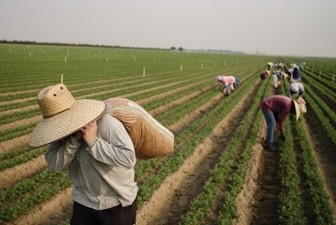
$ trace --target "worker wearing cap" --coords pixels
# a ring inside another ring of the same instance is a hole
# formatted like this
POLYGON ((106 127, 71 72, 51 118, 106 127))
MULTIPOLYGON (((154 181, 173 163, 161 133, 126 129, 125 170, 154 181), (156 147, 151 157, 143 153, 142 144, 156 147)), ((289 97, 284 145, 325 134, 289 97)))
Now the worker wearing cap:
POLYGON ((291 83, 288 90, 287 95, 288 97, 293 98, 293 97, 302 98, 305 90, 304 89, 304 85, 300 82, 296 81, 292 83, 291 83))

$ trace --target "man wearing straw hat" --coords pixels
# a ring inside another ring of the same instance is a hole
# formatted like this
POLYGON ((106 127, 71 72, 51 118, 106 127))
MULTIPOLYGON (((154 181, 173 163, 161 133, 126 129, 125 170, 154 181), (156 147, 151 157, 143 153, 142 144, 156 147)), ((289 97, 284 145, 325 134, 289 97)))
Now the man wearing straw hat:
POLYGON ((136 163, 136 156, 132 141, 122 123, 113 117, 105 114, 105 103, 101 101, 84 99, 76 100, 63 83, 42 89, 37 96, 38 103, 44 117, 33 130, 28 145, 32 147, 38 147, 50 144, 45 155, 49 168, 57 172, 66 167, 73 185, 72 193, 73 205, 73 213, 71 221, 72 225, 118 224, 122 225, 135 224, 136 218, 136 200, 138 188, 134 178, 134 167, 136 163))
POLYGON ((267 124, 267 128, 266 141, 264 148, 269 151, 276 151, 273 145, 273 137, 277 127, 280 131, 280 136, 282 140, 285 140, 285 131, 284 122, 286 118, 289 113, 296 115, 296 121, 302 113, 306 113, 306 107, 305 103, 303 99, 293 100, 287 96, 277 95, 273 95, 263 100, 260 105, 265 119, 267 124))

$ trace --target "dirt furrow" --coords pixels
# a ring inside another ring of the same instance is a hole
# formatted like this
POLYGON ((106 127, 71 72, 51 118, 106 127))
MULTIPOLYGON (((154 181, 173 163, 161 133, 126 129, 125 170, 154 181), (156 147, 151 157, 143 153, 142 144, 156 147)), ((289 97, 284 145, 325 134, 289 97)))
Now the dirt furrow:
MULTIPOLYGON (((238 217, 232 222, 236 225, 248 225, 252 224, 256 225, 267 224, 278 224, 278 215, 277 211, 278 207, 278 195, 280 191, 280 180, 278 176, 278 170, 280 154, 279 152, 268 152, 263 149, 263 144, 265 140, 266 132, 266 125, 265 120, 263 120, 257 135, 256 143, 253 147, 254 150, 250 159, 249 167, 246 174, 244 186, 237 199, 237 205, 238 217)), ((274 90, 272 86, 268 95, 281 94, 280 88, 274 90)))
MULTIPOLYGON (((205 112, 209 110, 222 99, 222 94, 218 94, 217 96, 207 103, 187 115, 167 128, 176 136, 190 125, 192 121, 198 120, 196 119, 200 117, 205 113, 205 112)), ((154 166, 144 174, 141 176, 137 182, 140 184, 149 176, 155 171, 166 161, 166 157, 164 157, 154 164, 156 165, 154 166)), ((174 104, 179 105, 189 100, 189 98, 185 98, 186 96, 174 102, 172 103, 174 104)), ((160 108, 160 110, 167 110, 172 107, 168 104, 158 108, 160 108)), ((180 143, 179 146, 175 146, 177 149, 181 146, 185 144, 189 139, 188 137, 187 139, 180 143)), ((202 93, 200 92, 197 94, 199 95, 202 93)), ((157 113, 151 112, 155 115, 157 113)))
MULTIPOLYGON (((230 184, 232 181, 223 180, 223 186, 219 188, 216 192, 217 201, 213 206, 210 212, 208 212, 208 216, 205 221, 202 222, 202 224, 211 225, 217 225, 222 209, 225 204, 225 192, 230 191, 230 184)), ((245 151, 247 141, 249 138, 252 127, 250 127, 244 131, 246 132, 240 137, 240 146, 235 153, 235 155, 230 164, 231 170, 228 174, 234 174, 239 167, 241 156, 245 151)), ((252 178, 252 181, 256 176, 259 163, 257 159, 258 156, 260 158, 260 144, 258 152, 256 146, 253 146, 254 151, 253 151, 249 160, 249 166, 247 172, 247 174, 244 179, 249 186, 248 187, 254 186, 254 191, 256 186, 251 184, 253 183, 248 180, 252 178), (255 150, 259 154, 255 154, 255 150)), ((250 204, 249 199, 252 199, 248 195, 252 193, 251 189, 246 189, 237 196, 236 201, 237 210, 239 217, 246 216, 247 211, 243 212, 243 214, 241 210, 246 204, 250 204)), ((229 124, 233 125, 234 129, 230 128, 231 134, 225 133, 227 134, 222 137, 226 137, 222 141, 218 142, 219 146, 224 146, 228 144, 227 142, 235 135, 231 135, 240 127, 240 123, 229 124)), ((243 121, 245 112, 250 108, 250 104, 242 104, 245 106, 240 109, 240 113, 237 113, 233 119, 238 121, 243 121)), ((253 102, 250 99, 246 102, 251 103, 253 102)), ((235 220, 231 222, 235 224, 235 220)))
POLYGON ((38 157, 25 163, 23 163, 12 168, 1 171, 0 172, 0 190, 4 188, 8 187, 28 177, 33 175, 38 172, 46 168, 47 164, 45 160, 44 155, 42 155, 38 157))
POLYGON ((257 180, 258 188, 255 193, 253 203, 253 214, 252 219, 250 224, 258 225, 265 224, 278 224, 278 212, 277 214, 279 204, 278 199, 278 195, 281 189, 281 185, 280 180, 278 176, 279 152, 267 152, 263 150, 261 157, 261 164, 259 168, 257 180))
POLYGON ((232 224, 237 225, 247 225, 252 224, 255 204, 259 203, 258 202, 256 197, 257 197, 261 187, 258 179, 259 175, 263 172, 264 160, 264 151, 263 147, 261 143, 265 132, 265 124, 262 124, 258 132, 256 143, 253 147, 253 151, 250 159, 246 175, 244 181, 244 185, 236 200, 237 211, 238 215, 236 219, 234 219, 232 224))
POLYGON ((336 147, 334 143, 328 137, 325 130, 321 126, 318 122, 319 121, 316 115, 313 111, 308 109, 308 110, 304 118, 304 126, 306 134, 311 147, 314 150, 313 153, 316 159, 323 182, 327 193, 329 197, 330 203, 335 219, 336 221, 336 169, 335 165, 336 159, 336 147))
POLYGON ((32 207, 31 212, 22 216, 16 220, 12 222, 7 223, 6 225, 57 225, 61 223, 65 218, 70 218, 72 213, 71 208, 72 203, 71 196, 71 188, 67 188, 54 196, 47 202, 36 207, 32 207))
POLYGON ((28 135, 26 135, 14 138, 7 141, 4 141, 0 143, 0 154, 9 152, 25 146, 27 146, 28 141, 30 136, 30 134, 28 135))

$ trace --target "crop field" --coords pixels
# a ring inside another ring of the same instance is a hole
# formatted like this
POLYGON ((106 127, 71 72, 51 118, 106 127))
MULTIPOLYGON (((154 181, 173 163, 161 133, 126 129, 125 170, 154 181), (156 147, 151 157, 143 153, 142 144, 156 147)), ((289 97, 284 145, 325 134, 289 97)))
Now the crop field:
POLYGON ((125 97, 138 103, 175 135, 175 150, 173 154, 146 160, 138 160, 136 167, 136 181, 139 185, 137 219, 137 225, 218 224, 264 225, 268 224, 319 225, 336 224, 336 77, 336 58, 310 58, 182 52, 161 50, 47 45, 30 45, 0 44, 0 224, 17 225, 68 225, 72 214, 71 183, 65 170, 57 174, 49 170, 44 157, 46 146, 34 150, 26 145, 30 134, 42 116, 35 97, 42 88, 63 82, 76 98, 104 100, 113 97, 125 97), (307 103, 307 112, 297 122, 290 114, 286 120, 286 141, 276 140, 277 153, 265 151, 262 146, 265 138, 266 124, 259 106, 262 99, 275 94, 286 95, 289 85, 286 80, 278 89, 273 88, 271 75, 264 81, 259 76, 269 62, 283 62, 287 68, 292 63, 307 62, 301 73, 305 89, 304 97, 307 103), (229 96, 223 97, 215 77, 221 74, 234 75, 240 78, 242 84, 229 96))

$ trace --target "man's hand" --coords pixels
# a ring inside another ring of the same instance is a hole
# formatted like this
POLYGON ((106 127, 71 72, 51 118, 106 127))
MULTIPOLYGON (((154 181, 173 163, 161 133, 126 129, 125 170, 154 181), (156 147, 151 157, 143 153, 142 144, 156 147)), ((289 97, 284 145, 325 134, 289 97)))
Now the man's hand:
POLYGON ((82 128, 81 129, 81 130, 83 137, 84 142, 88 145, 89 145, 94 141, 97 136, 97 129, 98 129, 96 121, 93 121, 89 123, 82 128))

